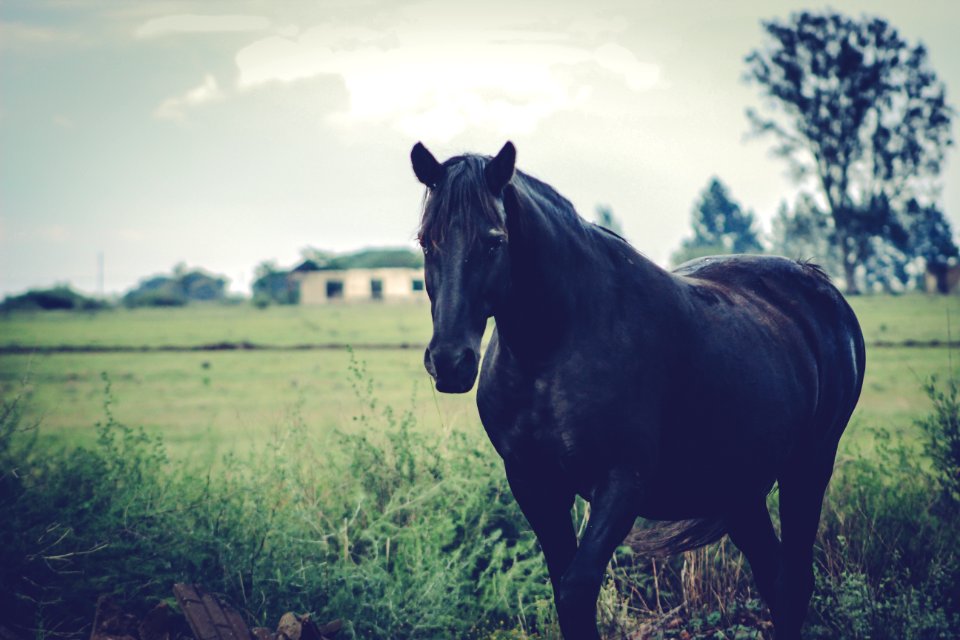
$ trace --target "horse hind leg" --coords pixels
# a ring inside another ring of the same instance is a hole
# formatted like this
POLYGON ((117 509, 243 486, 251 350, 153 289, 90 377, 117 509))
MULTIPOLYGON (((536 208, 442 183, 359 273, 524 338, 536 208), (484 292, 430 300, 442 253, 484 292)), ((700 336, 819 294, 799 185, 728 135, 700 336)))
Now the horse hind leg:
POLYGON ((823 498, 832 473, 836 448, 835 444, 829 453, 820 452, 815 460, 796 460, 779 481, 781 532, 781 569, 776 582, 776 608, 773 613, 777 640, 798 640, 813 591, 814 584, 813 561, 813 549, 819 525, 823 498))
POLYGON ((777 581, 781 564, 781 544, 774 530, 764 497, 758 497, 730 514, 724 520, 726 529, 732 541, 746 557, 750 565, 754 581, 763 600, 767 603, 772 616, 776 617, 777 601, 777 581))

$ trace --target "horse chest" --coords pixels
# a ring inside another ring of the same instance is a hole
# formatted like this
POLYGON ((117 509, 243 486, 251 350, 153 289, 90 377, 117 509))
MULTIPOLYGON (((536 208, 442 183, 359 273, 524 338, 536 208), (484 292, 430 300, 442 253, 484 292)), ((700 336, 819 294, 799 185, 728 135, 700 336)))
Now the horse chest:
POLYGON ((585 497, 589 497, 599 477, 618 448, 609 423, 597 420, 589 402, 543 380, 536 380, 520 393, 517 388, 481 387, 478 397, 481 419, 493 444, 508 465, 521 465, 569 486, 585 497))

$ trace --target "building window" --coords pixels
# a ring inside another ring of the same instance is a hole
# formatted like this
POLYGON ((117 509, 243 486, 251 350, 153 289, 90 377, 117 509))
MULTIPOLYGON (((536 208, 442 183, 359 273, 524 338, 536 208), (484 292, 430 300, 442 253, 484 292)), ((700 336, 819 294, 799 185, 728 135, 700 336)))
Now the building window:
POLYGON ((424 281, 421 279, 412 279, 412 292, 420 292, 424 290, 424 281))
POLYGON ((344 286, 342 281, 336 280, 328 280, 326 283, 326 295, 328 299, 342 298, 344 286))
POLYGON ((383 281, 379 279, 371 279, 370 283, 371 293, 371 299, 375 300, 379 300, 383 299, 383 281))

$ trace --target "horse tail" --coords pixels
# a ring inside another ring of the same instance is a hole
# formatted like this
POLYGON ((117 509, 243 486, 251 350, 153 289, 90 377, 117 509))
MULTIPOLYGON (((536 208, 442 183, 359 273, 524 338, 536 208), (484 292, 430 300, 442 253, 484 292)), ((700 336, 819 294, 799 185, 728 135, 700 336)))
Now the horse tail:
POLYGON ((635 527, 626 538, 624 544, 630 547, 635 554, 651 557, 665 557, 695 549, 720 540, 726 532, 722 519, 689 519, 669 522, 659 522, 644 528, 635 527))

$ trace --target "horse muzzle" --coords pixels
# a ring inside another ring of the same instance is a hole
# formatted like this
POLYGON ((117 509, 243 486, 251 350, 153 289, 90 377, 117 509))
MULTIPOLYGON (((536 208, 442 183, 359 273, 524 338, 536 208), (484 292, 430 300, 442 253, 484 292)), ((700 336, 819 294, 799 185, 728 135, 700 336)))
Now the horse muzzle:
POLYGON ((437 391, 444 393, 464 393, 470 390, 473 386, 477 376, 479 367, 479 352, 471 348, 454 349, 444 348, 427 348, 424 355, 424 364, 427 371, 435 381, 437 391))

